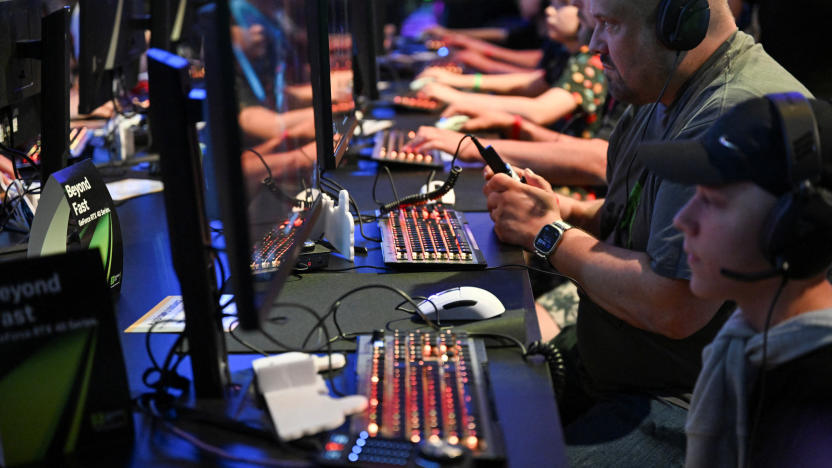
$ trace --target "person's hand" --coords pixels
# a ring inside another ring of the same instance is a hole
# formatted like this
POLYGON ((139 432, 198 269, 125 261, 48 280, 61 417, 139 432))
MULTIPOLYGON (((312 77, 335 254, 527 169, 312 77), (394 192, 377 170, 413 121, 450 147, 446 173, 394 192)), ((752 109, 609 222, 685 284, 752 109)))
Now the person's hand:
MULTIPOLYGON (((429 126, 421 126, 413 139, 405 144, 403 150, 416 153, 424 153, 431 150, 438 150, 446 152, 453 155, 465 134, 461 133, 429 126)), ((469 138, 461 144, 458 156, 458 160, 469 162, 482 161, 481 156, 469 138)))
POLYGON ((495 130, 507 132, 513 127, 515 120, 515 116, 510 113, 498 110, 470 104, 463 101, 458 103, 450 104, 441 114, 442 117, 449 117, 455 115, 465 115, 471 117, 460 129, 470 132, 478 131, 495 130))
POLYGON ((8 186, 15 177, 14 174, 14 169, 12 160, 2 156, 0 156, 0 176, 5 186, 8 186))
POLYGON ((431 82, 424 85, 419 92, 422 96, 430 97, 443 102, 450 102, 458 99, 461 92, 447 85, 435 82, 431 82))
POLYGON ((563 43, 574 41, 577 37, 580 24, 577 7, 570 5, 565 5, 557 8, 550 6, 545 9, 546 17, 546 27, 547 33, 550 39, 563 43))
POLYGON ((450 33, 448 29, 440 25, 437 24, 426 28, 422 31, 422 36, 429 36, 435 38, 440 38, 450 33))
POLYGON ((465 85, 461 80, 465 78, 461 75, 440 67, 428 67, 419 74, 415 79, 430 78, 435 82, 455 87, 460 87, 465 85))
POLYGON ((559 198, 551 192, 530 184, 524 184, 504 174, 497 174, 492 176, 483 188, 483 192, 487 198, 487 205, 491 218, 494 222, 494 230, 498 238, 503 242, 520 246, 529 251, 534 251, 534 239, 543 226, 552 222, 562 219, 558 203, 559 198))

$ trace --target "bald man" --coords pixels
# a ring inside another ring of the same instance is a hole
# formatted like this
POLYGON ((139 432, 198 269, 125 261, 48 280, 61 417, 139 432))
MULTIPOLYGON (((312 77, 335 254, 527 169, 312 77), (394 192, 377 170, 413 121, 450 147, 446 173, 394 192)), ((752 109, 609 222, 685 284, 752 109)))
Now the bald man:
POLYGON ((716 300, 696 298, 689 289, 690 270, 683 250, 681 233, 671 224, 674 215, 692 195, 693 187, 667 181, 648 171, 635 153, 641 140, 698 139, 723 112, 739 102, 768 93, 794 91, 809 95, 808 91, 763 51, 746 33, 738 32, 726 0, 677 1, 704 15, 710 6, 710 17, 704 39, 687 52, 677 52, 656 34, 660 0, 588 0, 589 12, 597 22, 589 48, 601 55, 610 95, 631 105, 611 135, 607 157, 608 198, 584 203, 553 193, 548 185, 532 173, 525 172, 526 185, 501 174, 491 177, 484 189, 498 238, 544 256, 554 268, 577 281, 581 292, 577 326, 565 329, 554 341, 566 357, 566 388, 559 398, 571 466, 672 466, 684 463, 684 422, 692 388, 701 366, 701 349, 710 342, 728 315, 729 307, 716 300))

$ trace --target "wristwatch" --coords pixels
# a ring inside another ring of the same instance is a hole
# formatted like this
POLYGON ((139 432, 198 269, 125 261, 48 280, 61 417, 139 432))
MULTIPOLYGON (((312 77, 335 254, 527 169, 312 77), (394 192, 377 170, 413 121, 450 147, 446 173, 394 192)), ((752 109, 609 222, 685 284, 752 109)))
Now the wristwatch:
POLYGON ((570 224, 559 220, 547 225, 543 226, 535 238, 534 245, 537 255, 545 259, 549 257, 555 250, 561 241, 564 232, 572 228, 570 224))

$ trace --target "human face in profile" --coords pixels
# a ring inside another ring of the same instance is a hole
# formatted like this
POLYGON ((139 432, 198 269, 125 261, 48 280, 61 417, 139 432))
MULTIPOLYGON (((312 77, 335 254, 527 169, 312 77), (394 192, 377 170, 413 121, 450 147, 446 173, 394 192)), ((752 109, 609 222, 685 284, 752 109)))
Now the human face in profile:
POLYGON ((656 35, 655 26, 648 19, 658 2, 657 0, 582 0, 589 3, 588 13, 596 22, 589 46, 592 53, 600 53, 610 94, 620 101, 633 104, 645 104, 656 100, 662 87, 672 70, 672 64, 675 53, 661 45, 656 35))
POLYGON ((759 284, 743 282, 728 278, 721 273, 722 268, 737 272, 752 272, 765 271, 772 268, 761 249, 761 232, 767 217, 776 202, 776 198, 755 184, 744 182, 715 187, 697 186, 695 194, 674 218, 674 226, 685 234, 684 248, 691 271, 690 289, 695 295, 702 298, 739 301, 752 294, 758 294, 759 284))

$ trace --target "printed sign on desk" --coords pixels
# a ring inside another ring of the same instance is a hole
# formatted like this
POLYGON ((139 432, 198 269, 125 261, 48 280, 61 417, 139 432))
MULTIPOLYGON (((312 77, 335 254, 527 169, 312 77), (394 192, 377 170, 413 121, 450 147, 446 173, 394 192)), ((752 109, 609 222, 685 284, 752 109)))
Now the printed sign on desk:
POLYGON ((123 251, 121 230, 116 211, 108 190, 91 160, 85 160, 52 174, 44 186, 32 225, 28 247, 28 256, 33 257, 59 253, 76 249, 98 249, 110 289, 116 293, 120 290, 123 267, 123 251))
POLYGON ((91 249, 6 263, 0 271, 0 466, 13 466, 36 462, 52 464, 65 455, 87 449, 101 450, 132 440, 133 421, 123 357, 109 292, 105 282, 99 254, 91 249))

